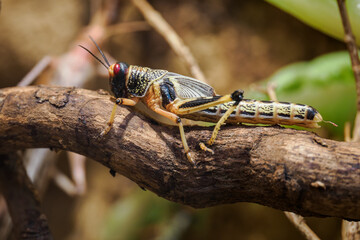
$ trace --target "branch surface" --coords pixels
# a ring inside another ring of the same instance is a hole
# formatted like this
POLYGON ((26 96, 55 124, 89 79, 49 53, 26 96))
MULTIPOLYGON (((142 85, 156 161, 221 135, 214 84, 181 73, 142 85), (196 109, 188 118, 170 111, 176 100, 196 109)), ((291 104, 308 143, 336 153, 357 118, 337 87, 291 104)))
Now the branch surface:
POLYGON ((46 217, 41 211, 37 193, 27 175, 21 159, 16 153, 11 153, 9 154, 0 154, 0 187, 5 198, 12 220, 14 228, 13 235, 14 239, 40 239, 38 240, 52 239, 46 217))
POLYGON ((206 141, 211 135, 211 128, 190 127, 185 129, 188 142, 197 162, 196 168, 188 162, 182 149, 178 128, 158 125, 126 107, 119 107, 113 128, 104 138, 99 137, 109 118, 113 104, 107 94, 102 91, 94 91, 72 88, 34 86, 0 89, 0 152, 5 153, 20 149, 45 147, 73 151, 91 158, 136 182, 140 186, 154 192, 164 198, 198 208, 245 201, 257 203, 282 210, 294 212, 306 216, 332 216, 355 220, 360 218, 360 144, 341 142, 320 138, 315 133, 277 127, 241 126, 223 127, 213 148, 214 155, 199 150, 198 143, 206 141))

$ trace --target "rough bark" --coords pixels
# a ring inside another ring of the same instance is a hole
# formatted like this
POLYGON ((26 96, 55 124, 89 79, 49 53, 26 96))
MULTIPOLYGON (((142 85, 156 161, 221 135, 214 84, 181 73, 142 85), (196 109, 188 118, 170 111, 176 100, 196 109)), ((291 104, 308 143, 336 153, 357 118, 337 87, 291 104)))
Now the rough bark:
POLYGON ((102 139, 99 135, 106 125, 113 105, 108 95, 100 91, 96 92, 81 89, 37 86, 39 87, 9 88, 0 90, 0 152, 4 153, 18 149, 46 147, 71 151, 88 156, 117 172, 131 179, 141 186, 167 199, 198 208, 244 201, 257 203, 279 209, 298 213, 304 216, 332 216, 350 219, 360 219, 360 144, 341 142, 320 138, 315 133, 277 127, 241 126, 223 127, 213 148, 215 155, 200 151, 197 143, 208 140, 212 129, 195 127, 186 128, 188 142, 197 162, 197 167, 190 164, 185 157, 177 128, 158 125, 126 107, 119 107, 113 128, 102 139))
POLYGON ((38 240, 52 239, 46 217, 42 212, 40 208, 40 203, 36 191, 27 175, 21 159, 16 153, 11 153, 7 154, 0 154, 0 185, 2 193, 6 200, 7 206, 9 210, 14 228, 13 229, 12 237, 15 239, 40 239, 38 240))

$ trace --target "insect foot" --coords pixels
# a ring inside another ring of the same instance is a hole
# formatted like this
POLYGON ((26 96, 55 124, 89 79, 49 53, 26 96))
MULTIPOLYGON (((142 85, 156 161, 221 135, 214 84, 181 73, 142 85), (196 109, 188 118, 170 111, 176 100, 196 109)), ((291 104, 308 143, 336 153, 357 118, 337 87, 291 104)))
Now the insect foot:
POLYGON ((203 142, 200 142, 199 144, 200 148, 204 151, 211 152, 209 153, 214 154, 214 151, 211 149, 207 147, 206 146, 203 142))
POLYGON ((102 131, 99 135, 100 138, 104 137, 107 133, 111 130, 112 126, 108 125, 108 127, 102 131))
POLYGON ((196 161, 195 163, 194 157, 193 157, 191 152, 186 152, 186 155, 189 162, 191 162, 195 167, 196 165, 196 161))

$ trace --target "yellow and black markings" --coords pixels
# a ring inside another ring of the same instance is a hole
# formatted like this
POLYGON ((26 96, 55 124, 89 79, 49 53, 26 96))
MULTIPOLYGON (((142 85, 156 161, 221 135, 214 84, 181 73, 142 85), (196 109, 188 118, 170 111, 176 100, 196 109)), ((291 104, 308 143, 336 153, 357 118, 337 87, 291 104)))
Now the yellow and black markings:
MULTIPOLYGON (((129 65, 123 62, 118 62, 114 64, 110 65, 105 56, 93 39, 91 38, 102 56, 105 62, 103 62, 86 48, 81 46, 99 61, 103 65, 109 70, 109 81, 110 87, 116 99, 107 128, 100 135, 105 135, 110 131, 114 120, 117 105, 121 105, 134 106, 139 101, 143 102, 148 108, 166 118, 179 127, 180 134, 184 150, 189 161, 195 164, 187 143, 181 118, 198 121, 211 122, 216 123, 213 133, 207 144, 212 145, 222 124, 227 123, 233 124, 240 123, 296 125, 311 128, 319 128, 318 122, 323 121, 321 115, 313 108, 306 105, 283 102, 261 101, 247 99, 243 99, 243 90, 238 90, 230 94, 222 96, 216 95, 214 89, 210 86, 195 79, 178 74, 169 72, 165 70, 129 65)), ((204 143, 200 143, 201 149, 212 152, 204 143)))

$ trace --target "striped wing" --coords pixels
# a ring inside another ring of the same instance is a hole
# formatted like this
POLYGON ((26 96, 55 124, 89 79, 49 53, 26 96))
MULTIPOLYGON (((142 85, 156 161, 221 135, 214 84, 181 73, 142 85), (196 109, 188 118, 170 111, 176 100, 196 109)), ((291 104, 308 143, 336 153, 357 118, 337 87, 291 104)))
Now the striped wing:
POLYGON ((185 99, 191 98, 206 97, 216 96, 214 89, 211 86, 193 78, 174 73, 169 72, 163 77, 168 79, 173 85, 178 98, 185 99))

